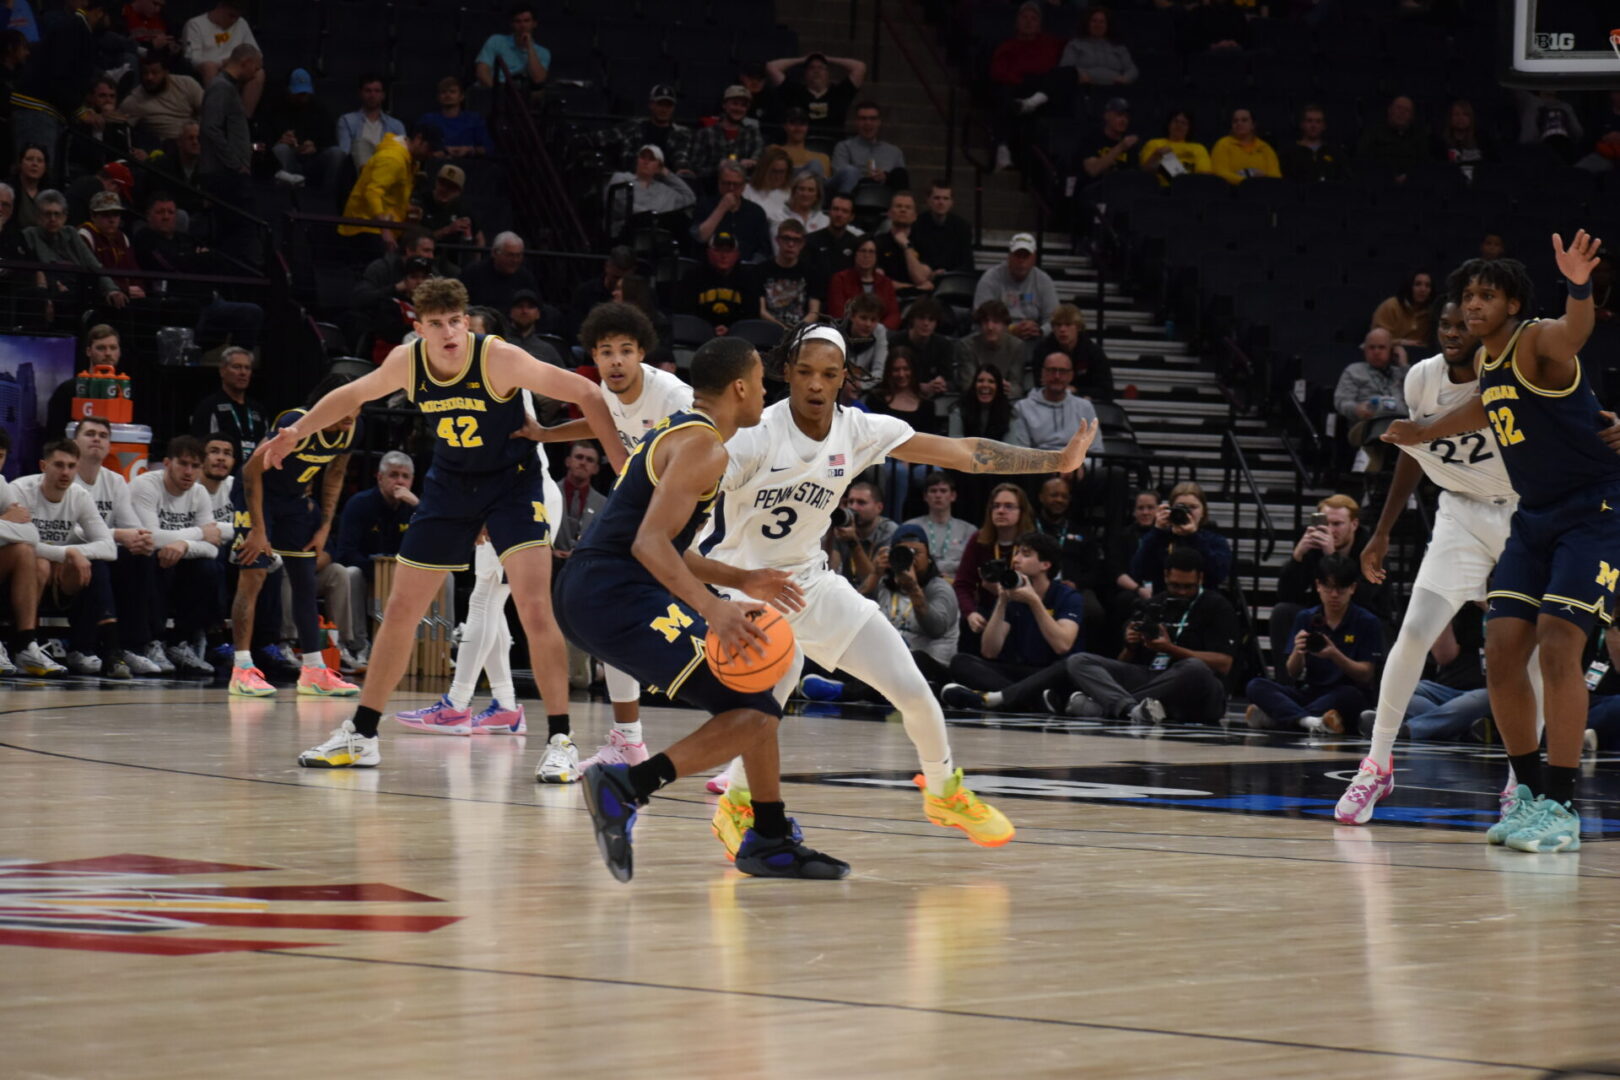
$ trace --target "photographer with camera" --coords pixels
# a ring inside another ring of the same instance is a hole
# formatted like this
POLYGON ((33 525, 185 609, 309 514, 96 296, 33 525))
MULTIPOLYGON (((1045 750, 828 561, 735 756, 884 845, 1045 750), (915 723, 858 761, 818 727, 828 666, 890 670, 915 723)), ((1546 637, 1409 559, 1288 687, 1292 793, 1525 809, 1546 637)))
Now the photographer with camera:
POLYGON ((1150 599, 1141 600, 1126 629, 1126 643, 1116 660, 1078 652, 998 692, 975 694, 963 687, 948 688, 942 698, 950 707, 1034 711, 1141 722, 1216 723, 1224 716, 1227 698, 1226 680, 1237 652, 1239 625, 1235 610, 1222 594, 1204 589, 1204 557, 1192 548, 1175 549, 1168 557, 1163 590, 1150 599))
MULTIPOLYGON (((1269 626, 1274 664, 1281 664, 1291 651, 1293 623, 1301 611, 1317 602, 1316 582, 1319 564, 1325 556, 1335 555, 1350 559, 1359 569, 1361 552, 1369 538, 1360 527, 1360 504, 1347 494, 1335 494, 1320 501, 1308 520, 1307 527, 1293 548, 1291 559, 1285 564, 1279 577, 1276 603, 1273 608, 1269 626)), ((1357 604, 1382 618, 1387 614, 1385 590, 1360 578, 1358 570, 1357 604)))
POLYGON ((1204 557, 1205 588, 1218 589, 1230 573, 1232 552, 1229 540, 1216 531, 1209 517, 1207 499, 1201 486, 1188 480, 1171 489, 1169 500, 1159 506, 1152 529, 1143 536, 1131 561, 1129 576, 1140 584, 1140 595, 1147 598, 1157 584, 1163 582, 1167 556, 1172 549, 1193 548, 1204 557))
POLYGON ((1027 677, 1082 647, 1080 630, 1085 613, 1081 595, 1065 582, 1052 580, 1052 574, 1061 559, 1061 545, 1051 537, 1032 529, 1018 536, 1011 560, 989 560, 979 568, 985 585, 996 598, 980 639, 981 656, 959 653, 950 662, 949 671, 953 684, 995 690, 1027 677))
POLYGON ((883 516, 884 501, 879 486, 868 481, 856 481, 847 490, 842 504, 833 516, 833 527, 830 531, 832 567, 858 585, 871 574, 875 555, 882 548, 888 546, 897 528, 896 522, 883 516))
POLYGON ((1362 710, 1372 707, 1375 700, 1377 669, 1383 654, 1383 627, 1376 616, 1353 601, 1360 579, 1357 565, 1343 555, 1331 554, 1322 557, 1316 569, 1316 588, 1321 604, 1299 612, 1292 625, 1291 646, 1284 666, 1289 682, 1256 677, 1249 682, 1245 694, 1251 701, 1244 722, 1250 728, 1324 730, 1337 735, 1356 722, 1362 710))
POLYGON ((962 640, 963 651, 977 652, 979 638, 988 620, 988 611, 996 604, 996 596, 986 583, 981 571, 985 564, 994 561, 1009 561, 1015 553, 1017 538, 1035 528, 1034 509, 1022 487, 1012 483, 1000 483, 991 489, 982 527, 964 549, 953 582, 966 630, 962 640))

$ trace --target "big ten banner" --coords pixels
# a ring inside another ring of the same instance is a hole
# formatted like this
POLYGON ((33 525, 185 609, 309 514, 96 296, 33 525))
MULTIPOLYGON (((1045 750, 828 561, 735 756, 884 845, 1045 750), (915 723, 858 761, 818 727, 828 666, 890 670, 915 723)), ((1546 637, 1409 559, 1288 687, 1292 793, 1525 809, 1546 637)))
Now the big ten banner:
POLYGON ((57 387, 73 380, 77 352, 75 339, 71 336, 0 334, 0 428, 9 438, 10 450, 6 458, 3 473, 8 480, 36 471, 41 447, 46 440, 44 428, 48 401, 57 387))

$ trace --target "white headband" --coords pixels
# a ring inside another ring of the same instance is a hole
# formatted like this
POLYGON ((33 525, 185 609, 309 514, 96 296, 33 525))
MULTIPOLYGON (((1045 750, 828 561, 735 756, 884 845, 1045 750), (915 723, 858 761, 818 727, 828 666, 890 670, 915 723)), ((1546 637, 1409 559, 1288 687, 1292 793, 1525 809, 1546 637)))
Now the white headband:
POLYGON ((800 342, 800 347, 814 341, 823 341, 828 342, 836 346, 842 354, 847 355, 847 347, 843 335, 834 327, 824 324, 819 324, 807 332, 800 342))

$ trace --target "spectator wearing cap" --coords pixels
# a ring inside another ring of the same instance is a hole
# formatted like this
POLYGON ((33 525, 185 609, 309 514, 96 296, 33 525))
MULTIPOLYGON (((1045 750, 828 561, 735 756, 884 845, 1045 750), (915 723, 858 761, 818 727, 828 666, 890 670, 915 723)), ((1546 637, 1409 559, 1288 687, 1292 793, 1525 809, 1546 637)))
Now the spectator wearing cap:
POLYGON ((787 154, 796 171, 808 170, 827 180, 831 174, 830 156, 808 148, 806 141, 809 130, 808 115, 803 108, 795 107, 784 112, 782 123, 784 134, 784 143, 774 144, 769 149, 781 149, 787 154))
POLYGON ((985 272, 975 289, 974 304, 976 309, 990 300, 998 300, 1006 306, 1011 320, 1009 332, 1019 339, 1030 342, 1049 331, 1051 318, 1059 303, 1051 276, 1035 265, 1036 249, 1034 238, 1030 233, 1018 233, 1010 240, 1008 257, 1004 263, 985 272))
POLYGON ((59 191, 47 190, 40 193, 35 200, 40 224, 24 228, 23 235, 31 262, 71 265, 96 274, 46 274, 47 293, 64 299, 94 292, 96 299, 120 308, 124 307, 128 299, 111 278, 99 273, 103 268, 77 230, 67 227, 68 209, 66 197, 59 191))
POLYGON ((723 335, 734 322, 758 316, 759 303, 753 277, 749 269, 742 266, 738 239, 727 231, 716 231, 708 242, 705 261, 685 282, 678 298, 676 311, 703 319, 712 326, 716 335, 723 335))
POLYGON ((119 110, 134 121, 138 133, 155 139, 159 142, 175 139, 184 123, 200 120, 204 93, 202 85, 190 76, 171 74, 165 54, 158 51, 149 51, 140 63, 140 82, 120 103, 119 110))
MULTIPOLYGON (((417 224, 432 235, 436 242, 446 244, 484 246, 484 235, 464 206, 462 199, 466 176, 463 169, 453 163, 440 166, 429 187, 424 191, 419 184, 412 198, 413 206, 418 211, 417 224)), ((445 253, 440 265, 461 265, 460 253, 445 253)))
POLYGON ((369 72, 359 76, 357 86, 360 108, 339 118, 336 129, 337 145, 343 152, 350 155, 357 170, 362 170, 387 133, 402 139, 406 137, 407 131, 403 122, 384 111, 386 93, 382 76, 369 72))
POLYGON ((727 88, 723 97, 721 111, 714 124, 699 131, 694 142, 691 166, 696 175, 707 178, 716 175, 721 161, 733 161, 746 171, 753 169, 764 149, 764 140, 758 125, 747 116, 751 99, 746 87, 739 84, 727 88))
POLYGON ((692 175, 690 164, 694 136, 689 128, 675 123, 673 119, 677 100, 674 89, 666 84, 657 84, 649 92, 648 116, 627 121, 612 127, 603 129, 593 137, 594 144, 601 149, 608 165, 617 171, 630 172, 634 170, 636 158, 641 148, 648 145, 656 146, 663 152, 665 165, 677 174, 692 175))
POLYGON ((368 263, 350 294, 349 306, 361 326, 386 295, 409 297, 404 266, 405 260, 414 256, 424 257, 433 262, 439 274, 444 270, 438 258, 436 240, 418 223, 404 229, 396 249, 387 252, 368 263))
POLYGON ((696 203, 696 195, 685 182, 666 167, 664 152, 656 145, 650 143, 639 148, 634 172, 617 172, 611 176, 606 197, 611 216, 610 235, 619 239, 630 227, 653 226, 668 228, 672 223, 666 215, 682 214, 696 203), (625 201, 619 187, 626 184, 630 186, 629 215, 625 213, 625 201))
POLYGON ((520 289, 513 293, 510 305, 506 310, 507 318, 507 331, 504 336, 507 341, 521 348, 540 361, 559 367, 569 366, 553 345, 542 338, 544 331, 542 320, 545 312, 537 292, 530 289, 520 289))
POLYGON ((1252 112, 1248 108, 1238 107, 1231 110, 1230 133, 1217 141, 1211 151, 1211 166, 1213 173, 1233 184, 1238 184, 1251 177, 1259 176, 1280 178, 1281 171, 1276 153, 1269 143, 1258 136, 1252 112))
POLYGON ((721 231, 730 234, 743 262, 757 262, 768 256, 773 250, 768 220, 763 210, 756 204, 743 197, 748 175, 739 162, 724 158, 718 165, 716 180, 717 194, 700 200, 696 206, 691 234, 698 244, 707 245, 713 236, 721 231))
POLYGON ((878 103, 864 100, 855 107, 856 134, 836 144, 832 158, 833 175, 830 187, 836 192, 852 191, 862 180, 868 180, 898 190, 909 186, 904 155, 898 146, 881 140, 882 112, 878 103))
POLYGON ((465 91, 458 77, 451 75, 440 79, 437 85, 438 111, 423 114, 418 121, 418 125, 434 125, 443 133, 444 151, 451 157, 485 156, 493 151, 493 145, 483 117, 479 113, 465 109, 465 91))
MULTIPOLYGON (((241 16, 245 6, 242 0, 220 0, 211 9, 188 20, 183 26, 181 38, 185 54, 203 87, 209 86, 217 74, 227 67, 235 50, 244 45, 259 48, 249 23, 241 16)), ((242 80, 240 92, 246 114, 252 115, 264 91, 264 73, 261 65, 249 76, 242 80)))
POLYGON ((131 299, 144 299, 145 293, 141 278, 117 277, 115 271, 140 269, 132 245, 123 230, 123 217, 124 207, 116 192, 104 191, 95 195, 90 201, 90 220, 79 227, 79 235, 89 247, 103 269, 114 275, 115 285, 131 299))
POLYGON ((251 262, 257 239, 249 222, 236 211, 252 213, 254 200, 250 180, 252 142, 243 89, 262 74, 262 56, 253 44, 238 44, 205 90, 200 131, 201 155, 198 172, 206 192, 227 207, 215 214, 215 242, 222 251, 251 262))
POLYGON ((297 186, 287 178, 300 177, 317 181, 327 180, 334 188, 344 155, 335 143, 335 126, 330 109, 316 95, 312 78, 307 70, 300 68, 293 71, 289 77, 285 93, 274 101, 260 126, 261 140, 268 143, 281 171, 288 176, 277 178, 297 186))
POLYGON ((539 294, 539 286, 532 272, 524 265, 525 241, 517 233, 508 231, 497 235, 492 243, 489 257, 464 269, 460 278, 466 286, 473 304, 491 307, 506 313, 518 291, 528 290, 539 294))
POLYGON ((765 69, 784 109, 800 108, 806 112, 811 135, 836 139, 843 134, 846 114, 866 76, 867 68, 863 62, 851 58, 829 57, 820 53, 812 53, 804 56, 772 60, 765 65, 765 69), (803 82, 788 82, 788 71, 803 64, 803 82), (831 79, 834 66, 842 71, 846 77, 835 84, 831 79))
MULTIPOLYGON (((386 134, 362 170, 345 204, 344 217, 404 223, 409 218, 415 176, 420 164, 441 149, 441 133, 430 125, 414 126, 403 141, 392 133, 386 134)), ((397 230, 364 226, 342 225, 337 228, 340 235, 349 237, 380 234, 384 247, 393 248, 397 243, 397 230)))
POLYGON ((519 1, 508 8, 509 34, 491 34, 485 41, 475 61, 476 76, 480 85, 489 88, 505 80, 508 74, 534 87, 545 84, 552 61, 551 51, 534 40, 538 20, 535 5, 519 1), (505 73, 500 71, 496 60, 504 61, 505 73))
POLYGON ((407 334, 413 331, 417 316, 412 300, 415 289, 435 273, 433 259, 419 255, 413 255, 402 260, 402 289, 382 294, 371 314, 367 330, 372 340, 371 359, 380 365, 393 348, 403 342, 407 334))
POLYGON ((66 193, 69 199, 70 217, 87 218, 90 212, 90 202, 95 195, 105 192, 115 194, 126 207, 130 204, 134 187, 133 177, 129 167, 122 162, 108 162, 92 175, 81 177, 73 182, 66 193))
POLYGON ((1088 178, 1096 179, 1117 169, 1131 169, 1139 166, 1136 148, 1140 137, 1129 132, 1131 121, 1130 105, 1127 99, 1115 96, 1105 103, 1102 127, 1083 148, 1090 151, 1082 161, 1082 169, 1088 178))

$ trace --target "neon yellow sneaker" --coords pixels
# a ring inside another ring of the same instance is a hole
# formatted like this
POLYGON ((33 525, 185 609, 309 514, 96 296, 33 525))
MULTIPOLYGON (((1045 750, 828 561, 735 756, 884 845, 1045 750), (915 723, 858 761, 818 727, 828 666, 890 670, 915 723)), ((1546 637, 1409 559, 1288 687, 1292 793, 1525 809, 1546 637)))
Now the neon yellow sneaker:
POLYGON ((925 817, 937 825, 962 829, 977 846, 1002 847, 1015 837, 1015 829, 1005 815, 980 799, 963 784, 963 769, 957 768, 946 786, 946 794, 942 797, 928 794, 925 777, 920 774, 914 777, 914 782, 923 793, 925 817))
POLYGON ((729 861, 735 861, 737 851, 741 847, 745 835, 754 825, 754 815, 750 793, 746 790, 733 787, 720 797, 711 825, 713 833, 726 849, 726 856, 729 861))

